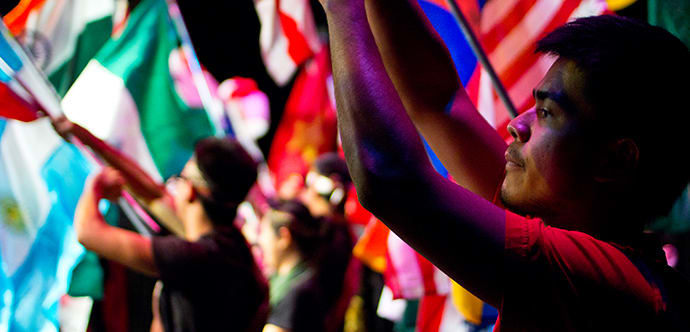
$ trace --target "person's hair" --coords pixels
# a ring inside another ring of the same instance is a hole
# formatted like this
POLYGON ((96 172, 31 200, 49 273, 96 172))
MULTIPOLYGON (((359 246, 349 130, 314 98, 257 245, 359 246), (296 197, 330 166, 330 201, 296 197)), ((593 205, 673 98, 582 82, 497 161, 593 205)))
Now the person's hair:
POLYGON ((269 204, 273 210, 287 213, 290 217, 286 219, 273 218, 269 218, 273 230, 278 234, 280 227, 286 227, 289 232, 296 247, 302 258, 306 261, 312 263, 317 263, 319 250, 323 244, 324 234, 326 231, 326 226, 323 219, 312 216, 308 208, 299 201, 295 199, 290 200, 276 201, 270 201, 269 204))
POLYGON ((229 225, 234 221, 237 207, 244 199, 255 182, 257 177, 257 164, 239 143, 234 139, 228 138, 208 137, 198 141, 195 146, 194 157, 198 168, 210 193, 209 195, 199 195, 202 205, 214 225, 229 225))
POLYGON ((688 156, 683 147, 688 125, 687 84, 682 82, 690 76, 690 55, 688 49, 678 38, 661 28, 628 18, 610 15, 604 15, 577 19, 556 29, 538 42, 536 51, 557 56, 573 61, 584 74, 585 82, 584 96, 594 111, 594 134, 603 141, 619 138, 630 138, 637 144, 639 151, 639 161, 630 187, 632 191, 629 198, 637 200, 630 206, 640 206, 645 220, 667 213, 675 200, 690 181, 688 156))
MULTIPOLYGON (((346 195, 349 188, 352 182, 346 162, 337 152, 329 152, 321 155, 314 161, 313 168, 320 174, 329 177, 335 175, 340 183, 342 183, 344 188, 344 194, 346 195)), ((342 197, 339 202, 335 206, 335 211, 340 214, 344 214, 346 199, 342 197)), ((332 206, 334 202, 330 202, 332 206)), ((328 197, 325 198, 330 201, 328 197)))
POLYGON ((321 155, 315 160, 313 166, 318 173, 326 176, 337 175, 340 181, 346 188, 351 182, 351 178, 348 169, 347 165, 344 159, 335 152, 329 152, 321 155))

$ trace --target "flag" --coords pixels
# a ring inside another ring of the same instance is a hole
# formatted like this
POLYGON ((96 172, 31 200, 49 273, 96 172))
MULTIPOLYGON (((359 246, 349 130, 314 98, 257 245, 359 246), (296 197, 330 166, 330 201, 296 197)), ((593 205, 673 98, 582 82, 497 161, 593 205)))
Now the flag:
POLYGON ((87 63, 108 39, 113 31, 113 17, 115 10, 115 0, 21 0, 17 6, 4 17, 4 21, 10 30, 29 52, 40 69, 44 71, 60 96, 64 95, 87 63))
POLYGON ((279 86, 285 86, 300 65, 319 51, 321 44, 318 37, 309 0, 254 0, 255 7, 261 24, 260 41, 261 54, 268 73, 279 86))
POLYGON ((205 110, 188 106, 178 93, 171 72, 170 61, 179 45, 179 39, 169 18, 165 0, 142 0, 131 12, 120 35, 110 38, 86 66, 66 95, 62 105, 67 116, 135 160, 155 179, 159 181, 179 172, 192 155, 194 143, 201 138, 213 135, 214 129, 205 110))
MULTIPOLYGON (((605 0, 502 0, 484 1, 464 0, 475 4, 480 14, 467 16, 477 18, 473 25, 475 33, 495 70, 520 114, 534 105, 531 91, 543 77, 555 59, 534 53, 536 42, 555 28, 578 17, 597 15, 607 12, 607 5, 605 0)), ((475 55, 467 56, 469 48, 456 24, 450 24, 450 17, 445 0, 419 0, 422 7, 441 37, 448 46, 455 63, 462 82, 479 111, 490 124, 505 138, 509 137, 506 127, 510 119, 508 112, 495 93, 488 75, 477 62, 475 55)), ((471 4, 462 7, 475 7, 471 4)))
POLYGON ((444 295, 450 293, 450 279, 441 271, 408 245, 394 233, 390 232, 387 237, 386 268, 384 274, 384 282, 392 290, 394 299, 402 298, 407 299, 419 299, 427 295, 444 295))
POLYGON ((306 64, 296 80, 291 93, 286 104, 285 110, 273 140, 268 159, 268 167, 275 177, 276 189, 292 174, 299 174, 305 176, 312 162, 323 153, 337 150, 337 132, 335 106, 329 86, 332 80, 328 49, 324 45, 314 59, 306 64))
POLYGON ((23 121, 31 121, 38 118, 36 106, 26 90, 14 79, 17 71, 21 71, 23 65, 22 60, 13 48, 8 40, 11 36, 4 30, 0 37, 0 116, 23 121))
POLYGON ((75 206, 81 194, 84 182, 92 167, 73 146, 63 141, 52 129, 47 119, 43 118, 29 123, 0 119, 0 256, 2 260, 0 271, 0 331, 58 331, 58 302, 66 292, 71 276, 72 269, 84 253, 84 249, 77 241, 72 225, 75 206))

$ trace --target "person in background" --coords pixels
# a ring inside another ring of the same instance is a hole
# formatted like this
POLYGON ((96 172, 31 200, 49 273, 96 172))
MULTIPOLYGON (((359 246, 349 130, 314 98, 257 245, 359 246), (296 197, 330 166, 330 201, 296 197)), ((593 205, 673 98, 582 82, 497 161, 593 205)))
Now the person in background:
POLYGON ((165 332, 178 331, 212 331, 222 329, 241 331, 260 331, 266 321, 268 292, 267 285, 256 264, 244 237, 233 223, 237 207, 243 200, 256 178, 256 164, 236 140, 221 138, 205 138, 196 143, 194 154, 180 174, 168 181, 166 194, 184 228, 184 238, 175 235, 146 237, 133 232, 108 225, 97 207, 101 199, 114 200, 118 198, 126 181, 119 171, 112 168, 105 168, 87 183, 76 210, 74 223, 78 240, 89 250, 144 274, 158 278, 162 283, 152 326, 152 331, 162 328, 165 332))
MULTIPOLYGON (((264 215, 261 222, 261 229, 257 243, 262 250, 264 267, 269 271, 270 297, 271 310, 264 332, 286 331, 337 331, 339 326, 334 326, 332 313, 340 293, 337 278, 328 269, 329 252, 330 224, 322 218, 312 216, 307 207, 297 199, 270 203, 271 207, 264 215)), ((342 275, 339 281, 342 283, 342 275)))

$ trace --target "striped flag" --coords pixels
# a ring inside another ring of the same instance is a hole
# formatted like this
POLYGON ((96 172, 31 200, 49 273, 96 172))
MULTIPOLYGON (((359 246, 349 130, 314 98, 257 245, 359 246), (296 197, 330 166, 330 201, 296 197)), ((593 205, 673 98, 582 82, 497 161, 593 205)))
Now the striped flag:
POLYGON ((255 7, 261 24, 260 39, 260 45, 263 60, 269 74, 279 86, 284 86, 292 77, 298 66, 318 52, 321 46, 317 33, 309 0, 254 0, 255 7))
POLYGON ((121 34, 108 40, 88 64, 64 98, 63 107, 68 118, 86 128, 138 162, 153 178, 159 181, 179 172, 192 154, 194 144, 198 139, 213 135, 214 131, 207 113, 203 109, 190 107, 178 93, 171 72, 170 64, 179 45, 179 39, 169 18, 165 1, 153 0, 142 0, 131 12, 121 34))
POLYGON ((67 291, 73 268, 85 252, 77 241, 72 226, 74 210, 86 178, 92 167, 73 146, 65 142, 55 133, 47 119, 43 118, 29 123, 0 119, 0 258, 0 292, 3 296, 0 302, 0 331, 58 331, 58 301, 67 291))
POLYGON ((10 30, 31 54, 34 61, 54 85, 59 95, 63 96, 89 61, 108 39, 113 31, 113 17, 115 10, 115 0, 21 0, 17 6, 4 17, 4 21, 10 30))

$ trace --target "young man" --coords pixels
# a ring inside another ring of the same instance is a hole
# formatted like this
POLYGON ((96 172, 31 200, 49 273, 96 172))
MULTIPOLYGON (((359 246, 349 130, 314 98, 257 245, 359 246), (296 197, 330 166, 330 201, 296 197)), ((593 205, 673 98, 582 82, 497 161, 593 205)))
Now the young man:
POLYGON ((244 331, 261 331, 267 315, 267 287, 244 238, 233 223, 237 207, 243 200, 256 178, 256 163, 234 139, 206 138, 196 143, 194 155, 184 168, 179 177, 172 178, 168 184, 175 211, 184 228, 184 238, 173 235, 148 238, 133 232, 108 225, 97 208, 101 198, 112 200, 118 198, 125 181, 118 171, 108 167, 88 182, 75 212, 75 227, 79 241, 88 249, 140 272, 160 279, 163 284, 152 329, 162 326, 165 331, 210 331, 221 330, 244 331))
POLYGON ((687 316, 690 293, 687 281, 666 266, 658 246, 649 251, 642 229, 653 217, 665 213, 689 181, 688 156, 680 146, 688 119, 682 84, 669 83, 690 75, 690 54, 681 42, 664 30, 622 18, 606 16, 581 19, 558 29, 539 42, 538 51, 559 57, 534 91, 536 105, 512 121, 508 129, 514 139, 509 148, 477 112, 460 85, 447 50, 424 17, 415 1, 371 0, 321 0, 328 17, 339 125, 349 169, 363 205, 457 282, 500 311, 497 331, 536 331, 689 330, 690 322, 687 316), (423 134, 460 186, 451 183, 432 170, 416 130, 423 134), (514 213, 538 218, 529 220, 514 213))

